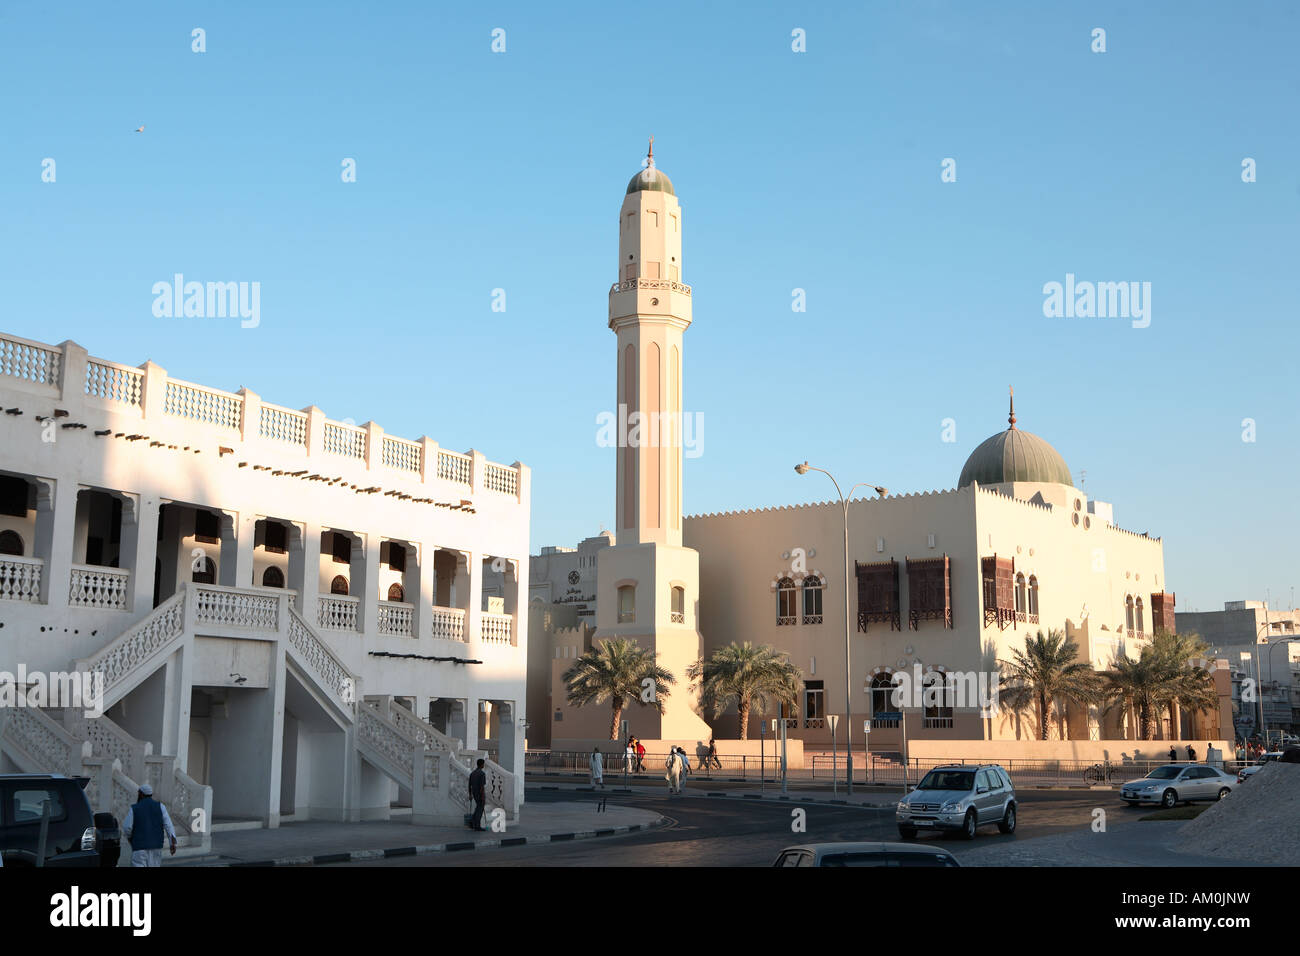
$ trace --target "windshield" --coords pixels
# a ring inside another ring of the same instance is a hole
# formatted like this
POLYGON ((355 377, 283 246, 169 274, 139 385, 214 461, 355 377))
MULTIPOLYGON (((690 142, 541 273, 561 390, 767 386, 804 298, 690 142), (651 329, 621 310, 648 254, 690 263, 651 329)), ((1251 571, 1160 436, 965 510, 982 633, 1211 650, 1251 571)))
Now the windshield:
POLYGON ((1177 766, 1164 766, 1155 769, 1148 774, 1148 778, 1163 780, 1175 779, 1181 772, 1182 768, 1177 766))
POLYGON ((968 791, 972 789, 974 784, 974 771, 930 771, 916 789, 923 790, 956 791, 968 791))

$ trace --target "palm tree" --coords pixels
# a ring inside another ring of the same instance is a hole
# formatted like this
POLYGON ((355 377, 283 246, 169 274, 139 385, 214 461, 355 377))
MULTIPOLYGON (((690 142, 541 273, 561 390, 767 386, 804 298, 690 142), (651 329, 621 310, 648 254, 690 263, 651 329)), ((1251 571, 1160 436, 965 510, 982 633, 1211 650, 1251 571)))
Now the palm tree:
POLYGON ((1063 631, 1051 629, 1045 637, 1041 629, 1035 637, 1026 636, 1024 650, 1012 649, 1012 660, 1000 662, 1005 671, 1001 679, 1000 697, 1014 711, 1023 711, 1033 703, 1037 708, 1039 739, 1049 740, 1049 704, 1062 699, 1080 704, 1095 703, 1100 697, 1100 679, 1089 664, 1078 659, 1078 644, 1065 638, 1063 631))
POLYGON ((1173 634, 1161 629, 1153 638, 1151 643, 1143 647, 1136 662, 1124 655, 1116 658, 1111 672, 1106 675, 1106 697, 1132 706, 1137 710, 1143 740, 1155 740, 1157 715, 1167 709, 1172 733, 1178 733, 1174 721, 1176 704, 1192 711, 1212 709, 1219 698, 1208 670, 1190 663, 1193 658, 1203 658, 1208 651, 1207 645, 1195 633, 1173 634))
POLYGON ((568 703, 578 707, 609 701, 611 706, 610 740, 618 740, 621 715, 629 700, 664 713, 663 699, 670 694, 669 685, 677 683, 675 677, 656 662, 656 654, 633 641, 619 638, 597 640, 593 649, 584 653, 562 677, 566 685, 568 703))
POLYGON ((747 739, 748 722, 751 708, 756 706, 761 714, 765 711, 770 701, 792 705, 796 699, 801 680, 799 669, 793 665, 785 654, 768 645, 756 646, 747 641, 740 645, 734 642, 716 650, 710 658, 698 660, 687 668, 687 675, 692 681, 701 683, 701 704, 713 707, 715 719, 733 704, 737 707, 740 720, 740 739, 747 739))

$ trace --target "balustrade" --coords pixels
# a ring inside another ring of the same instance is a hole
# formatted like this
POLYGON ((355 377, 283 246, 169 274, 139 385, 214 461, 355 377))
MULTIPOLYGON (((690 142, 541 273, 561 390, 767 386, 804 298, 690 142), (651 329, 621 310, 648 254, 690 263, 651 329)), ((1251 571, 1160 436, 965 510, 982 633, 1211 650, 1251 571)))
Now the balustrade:
POLYGON ((379 633, 392 636, 409 637, 414 636, 413 623, 413 617, 414 605, 400 602, 379 601, 377 613, 379 633))
POLYGON ((71 570, 69 600, 70 606, 126 610, 129 590, 130 570, 85 565, 73 565, 71 570))
POLYGON ((512 643, 512 619, 511 615, 484 612, 481 616, 481 637, 484 642, 508 644, 512 643))
POLYGON ((432 609, 432 634, 434 638, 461 642, 465 642, 465 610, 435 606, 432 609))
POLYGON ((44 562, 40 559, 15 556, 0 556, 0 600, 10 600, 36 603, 40 602, 40 588, 44 562))
POLYGON ((319 597, 317 623, 319 627, 335 630, 357 630, 360 600, 356 597, 331 595, 319 597))

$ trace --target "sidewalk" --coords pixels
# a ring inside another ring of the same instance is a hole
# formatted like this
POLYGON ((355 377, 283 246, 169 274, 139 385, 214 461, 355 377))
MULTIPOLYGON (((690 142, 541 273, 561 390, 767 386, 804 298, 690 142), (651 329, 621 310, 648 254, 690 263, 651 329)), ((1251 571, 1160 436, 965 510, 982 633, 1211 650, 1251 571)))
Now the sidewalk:
MULTIPOLYGON (((815 790, 790 788, 786 794, 781 794, 779 782, 773 785, 770 781, 764 790, 754 781, 747 785, 719 784, 716 780, 688 780, 680 797, 703 797, 739 800, 760 800, 852 806, 867 809, 894 809, 900 794, 885 792, 886 788, 867 788, 857 785, 851 798, 845 796, 842 789, 839 794, 833 793, 830 787, 815 790)), ((620 795, 634 795, 664 797, 668 795, 667 784, 630 783, 626 788, 612 777, 608 777, 603 792, 615 799, 620 795)), ((567 783, 544 783, 539 781, 526 784, 526 793, 534 791, 567 791, 586 794, 594 793, 591 784, 567 783)))
POLYGON ((498 847, 589 839, 655 828, 667 822, 662 816, 651 811, 608 805, 605 811, 597 812, 595 798, 575 795, 574 801, 524 805, 519 821, 508 825, 504 832, 474 832, 462 826, 417 826, 403 821, 380 821, 356 823, 307 822, 287 823, 277 828, 222 831, 212 834, 212 854, 184 860, 164 857, 164 866, 296 866, 378 859, 388 857, 490 849, 498 847))

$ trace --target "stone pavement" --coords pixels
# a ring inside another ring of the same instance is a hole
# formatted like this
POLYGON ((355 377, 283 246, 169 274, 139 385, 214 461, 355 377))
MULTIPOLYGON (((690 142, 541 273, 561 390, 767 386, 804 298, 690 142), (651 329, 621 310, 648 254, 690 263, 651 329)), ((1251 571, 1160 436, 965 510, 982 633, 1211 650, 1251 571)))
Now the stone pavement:
POLYGON ((1205 855, 1176 852, 1170 848, 1185 821, 1139 821, 1122 823, 1099 833, 1087 828, 1063 834, 1007 843, 994 843, 960 854, 962 866, 1119 867, 1225 867, 1282 865, 1262 860, 1252 863, 1205 855))
POLYGON ((312 821, 284 824, 278 828, 219 831, 212 834, 212 855, 188 859, 164 857, 164 866, 290 866, 368 860, 386 857, 489 849, 497 847, 588 839, 655 828, 667 822, 658 813, 608 804, 603 812, 597 812, 594 797, 576 794, 573 801, 524 805, 519 822, 509 824, 504 832, 474 832, 462 826, 418 826, 399 820, 347 823, 312 821))

